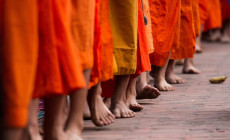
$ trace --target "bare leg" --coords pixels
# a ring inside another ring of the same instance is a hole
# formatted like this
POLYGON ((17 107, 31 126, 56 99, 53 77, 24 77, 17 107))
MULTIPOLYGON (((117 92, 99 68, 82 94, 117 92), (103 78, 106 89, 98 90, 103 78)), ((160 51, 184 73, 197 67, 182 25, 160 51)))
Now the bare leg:
POLYGON ((87 120, 91 119, 91 114, 89 108, 88 103, 86 103, 84 109, 84 111, 83 116, 85 120, 87 120))
POLYGON ((177 59, 179 60, 175 60, 175 65, 179 66, 183 66, 184 62, 184 59, 177 59))
POLYGON ((0 136, 1 140, 23 140, 23 133, 24 129, 22 128, 3 128, 3 136, 0 136))
POLYGON ((170 59, 166 70, 166 81, 171 84, 179 84, 184 83, 184 79, 183 79, 175 74, 174 71, 174 60, 170 59))
POLYGON ((152 65, 152 72, 151 70, 150 74, 154 79, 154 85, 158 90, 163 91, 171 91, 175 90, 175 88, 166 82, 165 76, 166 72, 167 64, 168 66, 168 60, 165 65, 162 67, 152 65))
POLYGON ((44 140, 67 140, 68 138, 64 131, 64 127, 65 121, 63 118, 65 117, 64 113, 64 109, 66 105, 66 96, 64 95, 60 95, 44 99, 45 109, 45 113, 44 126, 44 140))
POLYGON ((223 29, 222 33, 221 42, 228 43, 230 42, 230 21, 228 21, 224 23, 223 29))
POLYGON ((196 53, 202 53, 203 50, 201 49, 203 48, 202 45, 201 40, 203 31, 204 25, 201 25, 200 32, 200 36, 196 38, 196 53))
POLYGON ((193 58, 188 58, 190 59, 185 59, 185 61, 182 72, 186 74, 200 74, 201 72, 196 68, 195 67, 193 62, 193 58))
POLYGON ((70 112, 66 123, 65 130, 65 131, 69 138, 69 140, 77 140, 81 139, 81 137, 83 126, 83 117, 84 107, 86 103, 86 99, 88 90, 88 85, 91 72, 91 69, 84 71, 84 76, 87 83, 87 84, 86 88, 81 89, 73 92, 70 94, 70 112))
POLYGON ((150 85, 149 86, 147 81, 148 73, 148 72, 142 72, 140 76, 138 77, 136 85, 137 97, 137 99, 153 99, 157 98, 160 94, 159 90, 150 85))
POLYGON ((111 99, 111 108, 112 112, 115 116, 117 118, 127 118, 134 117, 135 115, 135 113, 128 108, 125 103, 126 101, 126 93, 130 77, 130 75, 118 75, 120 76, 115 76, 115 86, 114 93, 111 99))
POLYGON ((37 118, 38 114, 38 109, 39 99, 35 99, 31 101, 29 111, 29 118, 28 125, 26 129, 26 133, 28 134, 28 140, 42 140, 42 138, 39 132, 38 117, 37 118))
POLYGON ((136 96, 136 79, 138 78, 133 78, 135 79, 130 79, 129 82, 126 94, 126 106, 128 106, 130 110, 131 109, 133 111, 141 111, 143 109, 143 105, 142 107, 141 105, 137 103, 136 96))

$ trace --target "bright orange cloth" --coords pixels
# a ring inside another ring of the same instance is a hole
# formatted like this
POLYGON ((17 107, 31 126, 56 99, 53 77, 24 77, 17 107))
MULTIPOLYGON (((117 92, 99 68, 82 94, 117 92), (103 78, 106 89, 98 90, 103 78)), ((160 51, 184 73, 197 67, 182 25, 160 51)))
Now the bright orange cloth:
POLYGON ((152 34, 151 19, 149 5, 149 0, 142 0, 144 12, 144 14, 147 19, 147 25, 145 25, 146 36, 147 38, 148 52, 151 53, 154 51, 153 39, 152 34))
POLYGON ((76 50, 73 43, 71 29, 70 25, 71 21, 71 0, 39 0, 39 46, 39 52, 37 73, 35 85, 35 90, 34 97, 46 97, 51 95, 62 94, 69 94, 73 90, 85 87, 85 83, 79 59, 76 55, 76 50))
POLYGON ((148 71, 150 71, 151 70, 149 56, 147 41, 147 37, 146 36, 144 20, 143 13, 142 4, 141 0, 138 0, 138 39, 137 56, 137 65, 136 72, 135 76, 137 76, 141 74, 141 72, 148 71))
POLYGON ((3 98, 4 114, 4 124, 9 127, 25 127, 27 122, 28 112, 28 107, 31 99, 34 86, 34 82, 36 70, 38 52, 38 48, 37 9, 37 1, 29 0, 0 0, 0 52, 0 69, 1 67, 0 75, 1 79, 0 86, 0 90, 3 98))
POLYGON ((193 6, 192 0, 181 0, 181 11, 180 28, 180 32, 179 45, 171 54, 171 58, 169 59, 177 59, 192 58, 195 52, 195 31, 194 24, 193 13, 192 4, 193 6))
POLYGON ((172 49, 175 33, 177 29, 178 24, 180 0, 149 0, 150 12, 151 16, 152 28, 153 39, 154 47, 154 51, 150 56, 150 60, 152 65, 160 66, 164 66, 167 60, 172 49))
POLYGON ((78 56, 80 56, 80 58, 83 70, 89 69, 93 67, 93 56, 94 36, 94 30, 95 10, 95 0, 72 0, 72 28, 73 36, 75 43, 75 47, 77 48, 78 52, 78 56))
POLYGON ((95 27, 94 34, 94 45, 93 49, 94 57, 94 62, 92 70, 89 84, 89 88, 91 88, 91 87, 96 85, 99 81, 101 68, 101 38, 100 40, 101 36, 101 31, 99 15, 99 9, 100 7, 99 2, 98 0, 94 0, 96 1, 95 8, 95 24, 94 29, 95 27))
POLYGON ((112 33, 110 25, 109 16, 109 0, 99 0, 99 2, 96 7, 97 7, 96 13, 95 24, 95 28, 94 57, 94 67, 93 67, 91 76, 90 81, 90 87, 94 86, 95 85, 99 82, 107 81, 108 80, 113 78, 113 50, 112 33))
POLYGON ((220 28, 222 27, 222 23, 221 10, 220 0, 208 0, 207 3, 210 10, 208 10, 209 14, 209 16, 207 20, 204 25, 204 31, 207 31, 213 29, 220 28))
POLYGON ((200 0, 193 0, 192 3, 193 18, 193 20, 195 32, 196 37, 200 36, 200 24, 201 26, 200 21, 199 6, 199 5, 198 1, 200 0))
POLYGON ((228 0, 221 0, 221 4, 222 14, 222 21, 230 20, 230 3, 229 5, 228 0))
POLYGON ((209 16, 209 9, 207 0, 200 0, 198 1, 199 3, 199 7, 200 21, 201 25, 204 25, 209 16))

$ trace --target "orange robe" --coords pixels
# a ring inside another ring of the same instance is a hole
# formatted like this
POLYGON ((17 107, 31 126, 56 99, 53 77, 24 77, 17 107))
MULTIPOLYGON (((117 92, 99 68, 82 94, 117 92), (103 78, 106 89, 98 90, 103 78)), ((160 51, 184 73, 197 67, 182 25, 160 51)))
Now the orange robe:
POLYGON ((204 25, 204 31, 207 31, 213 29, 220 28, 222 27, 222 23, 221 10, 220 0, 208 0, 207 3, 209 8, 208 12, 209 16, 207 20, 204 25))
POLYGON ((221 0, 221 4, 222 14, 222 21, 225 21, 230 20, 230 3, 229 5, 228 0, 221 0))
POLYGON ((0 0, 0 52, 0 67, 1 69, 0 74, 1 80, 0 89, 1 91, 4 109, 4 124, 9 127, 23 127, 27 124, 28 108, 31 99, 34 86, 34 82, 36 70, 37 61, 38 53, 38 47, 37 8, 37 1, 25 0, 17 1, 19 0, 0 0))
POLYGON ((40 0, 39 3, 39 54, 38 61, 37 74, 35 84, 35 90, 34 97, 45 97, 58 94, 69 94, 73 90, 85 87, 85 83, 84 78, 82 73, 82 69, 76 52, 77 51, 74 47, 70 25, 71 21, 71 10, 70 12, 71 4, 71 0, 40 0))
POLYGON ((199 7, 200 21, 201 25, 204 25, 207 20, 209 16, 209 9, 207 0, 199 0, 199 7))
POLYGON ((83 70, 91 69, 93 66, 94 61, 93 58, 94 34, 94 30, 95 10, 95 0, 71 0, 72 2, 72 20, 71 24, 72 28, 72 35, 75 42, 75 46, 77 49, 77 55, 80 57, 81 63, 83 70))
POLYGON ((172 49, 174 38, 177 28, 178 24, 180 0, 149 0, 150 12, 151 16, 152 28, 153 39, 154 47, 154 51, 150 56, 150 60, 152 65, 159 66, 164 66, 167 60, 172 49))
POLYGON ((181 11, 180 28, 177 29, 180 30, 179 45, 179 46, 175 48, 171 55, 171 58, 169 59, 176 59, 193 58, 195 51, 195 38, 196 38, 194 22, 193 15, 193 0, 181 0, 181 11))
POLYGON ((109 16, 109 0, 99 0, 99 2, 97 2, 96 10, 95 25, 95 30, 94 49, 94 67, 93 67, 91 76, 90 81, 90 87, 94 86, 95 85, 99 82, 107 81, 108 80, 113 78, 113 56, 112 33, 110 25, 109 16))

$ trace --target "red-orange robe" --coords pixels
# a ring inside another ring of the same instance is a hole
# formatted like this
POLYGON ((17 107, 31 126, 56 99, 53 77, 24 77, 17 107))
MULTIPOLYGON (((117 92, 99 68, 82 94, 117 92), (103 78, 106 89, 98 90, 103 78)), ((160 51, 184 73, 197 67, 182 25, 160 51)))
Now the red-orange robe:
POLYGON ((199 7, 200 21, 201 25, 204 25, 207 20, 209 16, 209 9, 207 0, 201 0, 197 1, 199 2, 199 7))
POLYGON ((94 64, 90 80, 90 87, 94 86, 95 85, 100 82, 106 81, 113 78, 113 48, 112 35, 109 18, 109 0, 98 0, 96 6, 95 21, 95 25, 94 54, 94 64))
POLYGON ((147 42, 147 38, 146 34, 144 21, 142 4, 141 0, 138 0, 138 38, 137 55, 137 64, 136 73, 134 77, 140 75, 142 71, 143 72, 145 71, 149 71, 151 70, 149 56, 148 46, 147 42))
POLYGON ((201 25, 200 21, 199 6, 199 2, 198 1, 200 0, 193 0, 192 3, 193 18, 193 20, 195 32, 196 37, 200 36, 200 25, 201 25))
POLYGON ((222 16, 222 21, 225 21, 230 20, 230 3, 229 5, 228 0, 221 0, 221 4, 222 16))
POLYGON ((207 31, 213 29, 220 28, 222 27, 222 23, 221 10, 220 0, 208 0, 207 3, 209 8, 208 12, 209 16, 207 20, 204 25, 204 31, 207 31))
POLYGON ((150 56, 150 60, 152 65, 159 66, 164 66, 167 60, 172 49, 174 38, 178 25, 179 12, 180 8, 179 9, 180 4, 180 0, 149 0, 151 18, 152 26, 152 30, 154 47, 154 51, 150 56))

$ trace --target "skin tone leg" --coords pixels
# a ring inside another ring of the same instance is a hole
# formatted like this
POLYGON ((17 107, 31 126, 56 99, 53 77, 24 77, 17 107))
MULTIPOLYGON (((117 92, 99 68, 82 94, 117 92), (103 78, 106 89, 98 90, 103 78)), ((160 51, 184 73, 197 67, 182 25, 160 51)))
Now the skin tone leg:
POLYGON ((160 94, 159 90, 150 85, 148 85, 148 72, 142 72, 140 76, 138 76, 136 84, 137 99, 153 99, 157 98, 160 94))
POLYGON ((28 136, 28 140, 42 140, 42 138, 39 132, 39 128, 37 116, 38 116, 38 107, 39 99, 35 99, 31 101, 29 111, 29 116, 28 125, 25 131, 26 131, 26 132, 28 136))
POLYGON ((2 134, 4 134, 0 136, 1 138, 1 140, 23 140, 23 133, 24 129, 22 128, 3 128, 2 134))
POLYGON ((110 111, 104 103, 102 98, 101 95, 102 91, 100 83, 90 89, 88 95, 87 99, 89 107, 91 114, 91 118, 93 122, 96 126, 102 126, 112 124, 115 119, 115 117, 110 111))
POLYGON ((228 43, 230 42, 230 21, 226 21, 224 24, 221 38, 221 42, 228 43))
POLYGON ((190 59, 185 59, 185 61, 182 72, 185 74, 200 74, 201 73, 199 69, 198 71, 197 67, 196 69, 193 62, 193 58, 188 58, 190 59))
POLYGON ((130 77, 130 75, 117 75, 119 76, 115 76, 115 87, 113 95, 111 99, 111 108, 112 112, 115 116, 117 118, 127 118, 134 117, 135 115, 135 113, 129 109, 126 105, 126 93, 130 77))
MULTIPOLYGON (((171 91, 175 90, 175 88, 166 82, 165 76, 166 72, 167 64, 168 66, 168 60, 165 65, 161 67, 152 65, 152 72, 151 70, 150 74, 154 79, 154 88, 155 86, 158 90, 163 91, 171 91)), ((169 56, 170 58, 170 55, 169 56)))
POLYGON ((201 25, 200 32, 200 37, 199 35, 196 39, 196 52, 198 53, 202 53, 203 50, 201 49, 203 48, 202 45, 201 40, 203 31, 204 25, 201 25))
POLYGON ((88 90, 88 85, 91 72, 91 69, 83 71, 85 79, 87 83, 87 84, 86 88, 81 89, 73 92, 70 94, 70 110, 69 114, 65 127, 65 131, 68 136, 68 140, 81 140, 82 131, 83 127, 83 117, 84 107, 86 103, 87 94, 88 90))
POLYGON ((175 74, 174 71, 174 64, 175 60, 170 59, 168 63, 168 65, 166 71, 166 81, 171 84, 179 84, 184 83, 184 79, 183 79, 175 74))
POLYGON ((44 140, 67 140, 68 138, 68 137, 64 131, 65 119, 62 118, 65 118, 64 112, 66 104, 66 96, 64 95, 56 95, 56 96, 44 99, 45 111, 45 115, 44 124, 43 129, 44 127, 44 140))
POLYGON ((137 111, 141 111, 143 109, 143 105, 142 107, 141 105, 137 103, 136 96, 137 96, 136 91, 136 84, 137 78, 130 78, 128 85, 127 91, 126 94, 126 106, 130 108, 129 109, 135 112, 137 111))

